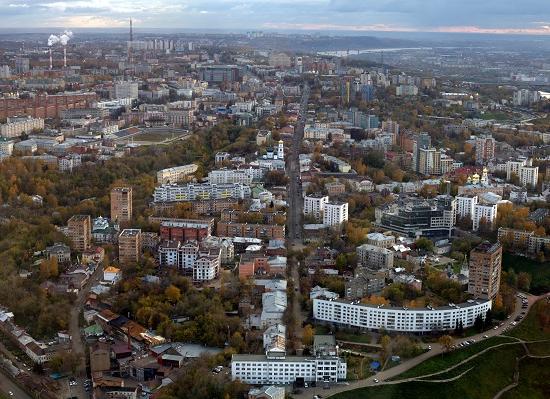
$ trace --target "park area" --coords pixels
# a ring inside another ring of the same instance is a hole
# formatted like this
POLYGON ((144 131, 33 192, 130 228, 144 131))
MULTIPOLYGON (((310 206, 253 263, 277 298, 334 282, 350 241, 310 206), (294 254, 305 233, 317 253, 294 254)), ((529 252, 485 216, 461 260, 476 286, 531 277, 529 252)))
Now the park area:
POLYGON ((359 399, 366 398, 373 399, 435 397, 446 399, 491 399, 500 393, 502 399, 546 398, 550 397, 550 302, 546 299, 541 299, 533 307, 523 322, 505 336, 490 338, 460 350, 456 350, 433 357, 401 374, 393 380, 377 386, 350 391, 332 396, 337 399, 359 399))

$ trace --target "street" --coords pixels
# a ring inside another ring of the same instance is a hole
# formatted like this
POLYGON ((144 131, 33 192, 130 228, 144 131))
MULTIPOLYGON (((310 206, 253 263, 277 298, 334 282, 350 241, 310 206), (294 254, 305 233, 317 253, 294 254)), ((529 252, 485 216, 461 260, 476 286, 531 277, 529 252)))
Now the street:
MULTIPOLYGON (((288 199, 289 205, 287 219, 287 247, 291 249, 302 245, 302 211, 303 205, 300 172, 299 156, 303 138, 310 92, 309 86, 305 82, 302 96, 300 113, 297 125, 293 136, 292 145, 288 158, 287 167, 287 174, 290 180, 288 186, 288 199)), ((295 258, 289 263, 290 271, 290 276, 296 289, 291 304, 294 323, 292 330, 294 333, 293 339, 297 341, 301 341, 303 316, 302 315, 300 303, 300 283, 299 266, 296 262, 295 258)))
POLYGON ((3 369, 0 373, 0 391, 5 396, 10 398, 21 399, 32 399, 32 397, 24 391, 16 384, 9 378, 5 375, 3 369), (8 393, 13 392, 13 396, 8 393))

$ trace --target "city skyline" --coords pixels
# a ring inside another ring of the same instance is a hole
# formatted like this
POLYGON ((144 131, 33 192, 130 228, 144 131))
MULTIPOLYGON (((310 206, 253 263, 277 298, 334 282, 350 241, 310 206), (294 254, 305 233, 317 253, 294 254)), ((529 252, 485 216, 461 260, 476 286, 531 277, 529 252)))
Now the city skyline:
POLYGON ((462 33, 530 34, 545 35, 550 34, 550 23, 540 16, 550 15, 550 3, 534 0, 527 0, 520 3, 510 0, 501 1, 491 0, 480 3, 472 0, 457 1, 421 0, 396 1, 390 0, 356 2, 351 0, 308 0, 296 2, 285 0, 246 0, 237 2, 229 0, 214 0, 207 3, 196 0, 172 2, 165 0, 142 0, 113 2, 106 0, 90 2, 79 0, 53 1, 46 0, 0 0, 0 11, 4 17, 3 28, 37 28, 56 27, 79 28, 114 28, 127 26, 128 18, 133 18, 137 26, 142 28, 221 29, 252 29, 309 31, 396 32, 439 32, 462 33))

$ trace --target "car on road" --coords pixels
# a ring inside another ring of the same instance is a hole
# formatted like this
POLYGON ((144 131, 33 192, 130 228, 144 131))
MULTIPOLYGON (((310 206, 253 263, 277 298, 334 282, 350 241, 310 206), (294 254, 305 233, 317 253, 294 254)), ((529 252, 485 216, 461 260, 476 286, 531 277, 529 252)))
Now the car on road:
POLYGON ((10 396, 14 396, 14 393, 11 391, 8 392, 10 396))
POLYGON ((432 349, 431 345, 428 345, 427 349, 430 350, 432 349))
POLYGON ((483 338, 486 338, 484 339, 488 338, 488 335, 483 335, 483 338))
POLYGON ((379 380, 376 378, 375 378, 372 380, 376 383, 379 383, 379 380))

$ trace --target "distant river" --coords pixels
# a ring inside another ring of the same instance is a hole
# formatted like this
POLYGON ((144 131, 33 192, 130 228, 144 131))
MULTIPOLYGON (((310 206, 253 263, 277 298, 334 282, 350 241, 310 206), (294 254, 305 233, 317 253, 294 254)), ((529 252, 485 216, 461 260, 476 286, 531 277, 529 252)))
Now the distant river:
POLYGON ((331 56, 341 57, 351 55, 355 55, 367 53, 392 52, 414 50, 432 50, 432 47, 413 47, 409 48, 385 48, 375 49, 353 50, 341 50, 331 51, 317 52, 318 55, 322 55, 331 56))

